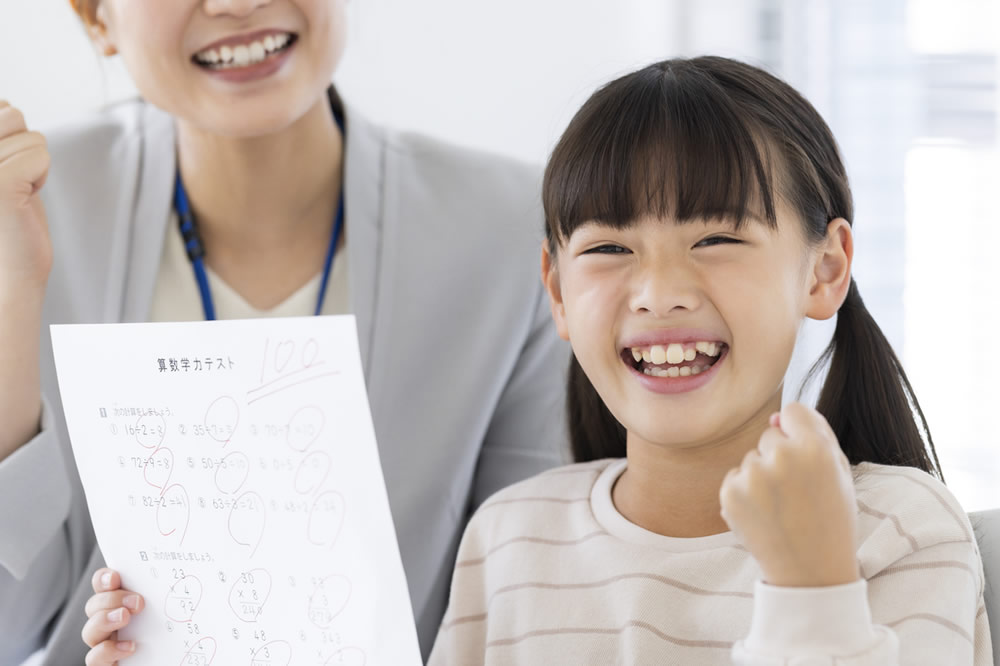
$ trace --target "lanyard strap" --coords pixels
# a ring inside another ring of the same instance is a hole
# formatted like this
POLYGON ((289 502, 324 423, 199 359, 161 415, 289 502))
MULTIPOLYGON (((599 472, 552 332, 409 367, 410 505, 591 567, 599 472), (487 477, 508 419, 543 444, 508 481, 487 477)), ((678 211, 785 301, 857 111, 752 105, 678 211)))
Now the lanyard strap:
MULTIPOLYGON (((178 168, 175 181, 174 206, 179 218, 180 231, 189 259, 192 264, 202 301, 205 319, 210 321, 216 319, 215 309, 204 263, 205 251, 178 168)), ((336 251, 342 231, 344 220, 344 188, 341 186, 332 234, 326 255, 314 315, 321 313, 336 251)), ((343 119, 336 113, 337 124, 342 132, 344 127, 343 119)))

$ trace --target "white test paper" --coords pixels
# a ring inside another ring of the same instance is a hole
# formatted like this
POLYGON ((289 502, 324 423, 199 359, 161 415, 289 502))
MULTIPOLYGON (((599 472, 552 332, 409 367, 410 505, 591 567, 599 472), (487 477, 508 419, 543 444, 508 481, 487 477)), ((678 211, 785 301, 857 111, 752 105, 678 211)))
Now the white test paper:
POLYGON ((353 316, 183 323, 52 326, 52 337, 61 395, 72 444, 99 544, 108 565, 121 572, 124 586, 143 595, 147 606, 121 635, 139 643, 130 665, 367 666, 421 665, 411 607, 380 466, 361 365, 353 316))

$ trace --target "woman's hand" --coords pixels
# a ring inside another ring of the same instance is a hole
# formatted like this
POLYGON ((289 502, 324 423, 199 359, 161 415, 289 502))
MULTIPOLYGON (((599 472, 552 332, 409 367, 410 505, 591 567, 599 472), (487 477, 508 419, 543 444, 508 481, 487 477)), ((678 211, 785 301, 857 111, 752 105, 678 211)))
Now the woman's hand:
POLYGON ((13 292, 23 292, 33 288, 40 294, 44 289, 52 263, 52 252, 44 210, 39 193, 48 175, 50 158, 45 139, 40 133, 28 131, 22 112, 0 99, 0 272, 0 296, 6 297, 13 292))
POLYGON ((791 587, 819 587, 851 583, 859 578, 856 550, 856 501, 850 466, 825 418, 812 408, 792 402, 771 417, 770 426, 761 436, 757 449, 748 452, 739 467, 729 471, 720 488, 721 513, 723 518, 757 561, 767 584, 791 587))
POLYGON ((85 608, 88 619, 82 631, 82 636, 85 643, 92 648, 88 653, 86 659, 87 666, 105 666, 112 665, 134 653, 135 645, 133 641, 117 641, 117 631, 127 625, 133 615, 142 611, 145 602, 141 596, 128 590, 122 589, 120 575, 111 569, 103 568, 95 572, 92 579, 92 585, 95 593, 87 602, 85 608))
POLYGON ((44 137, 36 132, 29 132, 21 112, 0 100, 0 310, 3 314, 0 318, 0 423, 4 424, 0 437, 0 461, 34 437, 40 429, 41 399, 39 360, 39 342, 44 294, 52 262, 52 249, 44 209, 39 194, 48 174, 50 159, 44 137))

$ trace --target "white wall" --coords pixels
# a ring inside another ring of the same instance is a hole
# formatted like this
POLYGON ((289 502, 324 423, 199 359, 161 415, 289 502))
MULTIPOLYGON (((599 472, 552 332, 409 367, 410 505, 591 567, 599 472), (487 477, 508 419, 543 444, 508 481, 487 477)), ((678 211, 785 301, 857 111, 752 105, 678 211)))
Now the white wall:
MULTIPOLYGON (((531 160, 541 162, 576 108, 600 84, 616 75, 670 54, 673 2, 658 0, 511 0, 502 3, 461 0, 352 0, 349 4, 349 41, 347 54, 335 78, 346 97, 376 120, 531 160)), ((96 54, 66 0, 0 0, 0 94, 24 111, 30 123, 42 128, 136 92, 116 57, 108 60, 96 54)))

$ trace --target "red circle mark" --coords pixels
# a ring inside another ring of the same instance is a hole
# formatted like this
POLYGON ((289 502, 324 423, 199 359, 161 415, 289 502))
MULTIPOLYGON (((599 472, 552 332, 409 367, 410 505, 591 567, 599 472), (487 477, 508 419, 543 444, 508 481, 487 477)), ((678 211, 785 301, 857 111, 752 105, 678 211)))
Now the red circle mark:
POLYGON ((326 417, 325 413, 319 406, 308 405, 298 409, 290 419, 286 431, 286 442, 291 449, 300 452, 304 452, 319 438, 325 425, 326 417))
MULTIPOLYGON (((217 489, 225 494, 236 494, 244 485, 249 475, 250 465, 249 458, 243 453, 239 451, 233 451, 222 458, 222 463, 226 463, 230 458, 238 457, 244 460, 242 478, 236 483, 232 489, 226 489, 230 486, 223 488, 223 482, 220 481, 220 473, 228 471, 224 464, 220 464, 216 470, 214 481, 217 489)), ((227 479, 224 475, 223 480, 231 481, 233 479, 227 479)), ((239 478, 238 473, 234 478, 239 478)))
POLYGON ((346 508, 346 504, 342 495, 335 491, 326 491, 316 497, 310 510, 307 521, 307 539, 315 545, 328 547, 332 548, 336 542, 343 525, 346 508))
POLYGON ((200 639, 185 653, 180 662, 179 666, 210 666, 216 654, 217 648, 217 641, 212 637, 207 636, 200 639), (206 655, 205 647, 209 645, 210 641, 211 653, 206 655))
POLYGON ((347 606, 351 597, 353 586, 350 579, 342 575, 331 575, 321 580, 314 588, 308 600, 307 615, 310 621, 316 626, 322 629, 328 628, 333 621, 347 606))
POLYGON ((155 450, 145 461, 143 472, 143 478, 148 485, 161 490, 161 496, 168 484, 173 471, 174 457, 171 449, 161 446, 155 450), (149 479, 149 471, 150 467, 155 467, 152 461, 155 456, 161 452, 169 455, 170 462, 167 468, 166 478, 159 484, 155 483, 149 479))
POLYGON ((196 576, 190 575, 176 581, 169 590, 164 604, 165 614, 169 619, 178 622, 187 622, 191 620, 200 603, 203 592, 203 587, 200 581, 196 576), (190 590, 196 588, 196 593, 190 590))
POLYGON ((294 480, 294 488, 297 493, 305 495, 311 494, 321 486, 329 474, 332 464, 330 456, 322 451, 314 451, 303 458, 298 467, 294 480), (322 467, 322 472, 316 471, 322 467))
POLYGON ((366 666, 367 658, 365 651, 357 647, 349 646, 337 651, 333 654, 324 662, 323 666, 366 666))
POLYGON ((231 588, 228 601, 230 607, 237 618, 246 623, 255 623, 262 612, 271 592, 272 578, 267 569, 259 568, 248 571, 237 577, 231 588), (256 600, 252 597, 254 590, 258 592, 256 600))
POLYGON ((266 523, 266 510, 263 498, 257 493, 253 491, 247 491, 240 495, 234 502, 229 514, 227 525, 230 535, 237 544, 251 548, 250 558, 253 557, 262 539, 266 523), (242 526, 238 524, 234 529, 233 519, 238 509, 243 513, 253 512, 260 515, 260 524, 258 529, 253 523, 248 524, 250 531, 246 534, 235 534, 242 526), (252 497, 257 501, 252 509, 240 509, 240 504, 244 499, 252 497))
MULTIPOLYGON (((171 536, 181 527, 181 535, 178 545, 182 545, 185 537, 190 517, 190 508, 189 499, 185 488, 180 484, 173 484, 165 489, 161 494, 160 498, 161 502, 170 502, 168 496, 176 488, 175 496, 179 491, 183 496, 183 500, 180 504, 184 506, 184 515, 183 526, 177 524, 165 529, 161 522, 161 513, 164 508, 164 504, 158 504, 156 512, 156 522, 159 533, 163 536, 171 536)), ((171 508, 169 504, 167 508, 171 508)))
POLYGON ((235 399, 226 394, 215 399, 207 408, 204 420, 204 424, 207 434, 213 439, 226 445, 230 442, 240 421, 240 411, 239 406, 235 399), (220 437, 216 436, 215 431, 216 426, 223 432, 228 431, 228 436, 220 437), (222 413, 218 415, 213 414, 213 410, 217 411, 227 409, 233 410, 231 414, 222 413), (214 416, 219 419, 217 423, 213 419, 209 419, 214 416))

